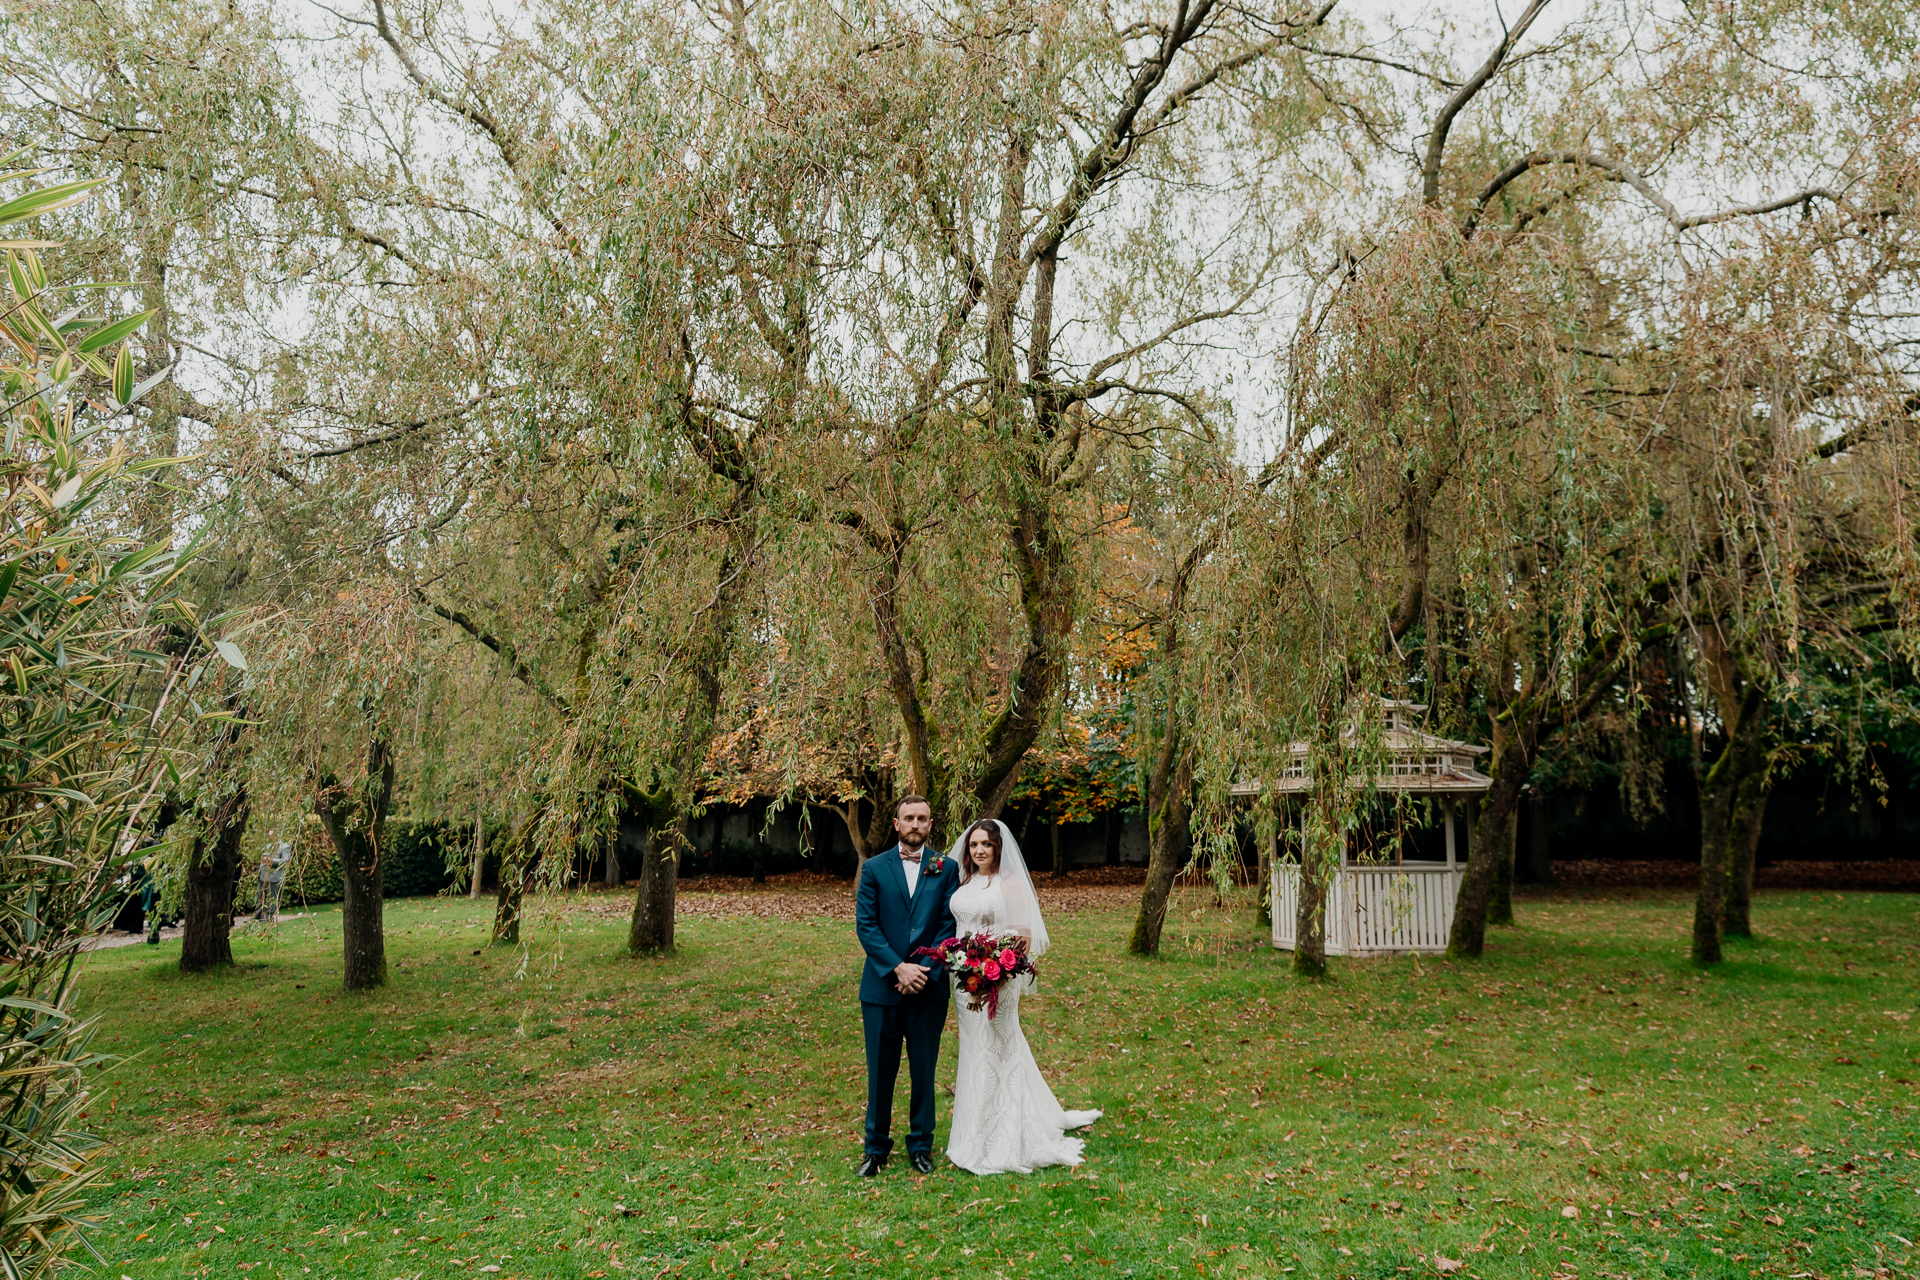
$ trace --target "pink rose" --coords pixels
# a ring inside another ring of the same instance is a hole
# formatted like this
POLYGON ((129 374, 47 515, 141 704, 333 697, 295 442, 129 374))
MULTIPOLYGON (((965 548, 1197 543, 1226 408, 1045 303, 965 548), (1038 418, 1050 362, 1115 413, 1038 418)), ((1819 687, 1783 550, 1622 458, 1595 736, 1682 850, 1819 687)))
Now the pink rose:
POLYGON ((1001 966, 993 960, 987 960, 982 967, 983 974, 990 981, 997 981, 1001 975, 1001 966))
POLYGON ((998 959, 1003 969, 1013 969, 1017 964, 1017 957, 1014 951, 1010 949, 1005 949, 1000 952, 998 959))

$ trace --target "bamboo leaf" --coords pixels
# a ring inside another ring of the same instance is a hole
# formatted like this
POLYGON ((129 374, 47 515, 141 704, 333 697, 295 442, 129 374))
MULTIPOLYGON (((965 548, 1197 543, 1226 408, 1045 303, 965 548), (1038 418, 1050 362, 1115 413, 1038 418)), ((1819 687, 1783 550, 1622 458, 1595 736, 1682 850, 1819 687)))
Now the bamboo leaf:
POLYGON ((130 404, 138 402, 152 389, 165 379, 172 372, 170 364, 133 387, 127 400, 121 403, 130 404))
POLYGON ((37 214, 55 211, 85 199, 88 192, 110 180, 104 177, 53 185, 26 193, 0 206, 0 224, 37 214))
POLYGON ((115 361, 112 378, 113 394, 116 404, 122 406, 131 403, 134 380, 134 364, 130 344, 123 344, 115 361))
POLYGON ((78 350, 83 353, 98 350, 126 338, 138 330, 154 313, 151 309, 122 319, 95 331, 81 341, 78 350))

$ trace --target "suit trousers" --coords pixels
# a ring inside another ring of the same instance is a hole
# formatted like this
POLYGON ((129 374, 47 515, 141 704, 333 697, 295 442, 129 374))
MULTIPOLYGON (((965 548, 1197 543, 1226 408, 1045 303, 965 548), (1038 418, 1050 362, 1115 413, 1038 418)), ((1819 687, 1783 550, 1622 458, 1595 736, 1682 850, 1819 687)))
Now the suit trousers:
POLYGON ((935 1118, 935 1073, 948 1004, 948 984, 940 981, 918 996, 905 996, 898 1004, 886 1005, 862 1002, 869 1090, 864 1147, 867 1156, 885 1159, 894 1147, 891 1131, 893 1100, 903 1045, 908 1063, 910 1087, 908 1153, 932 1156, 935 1118))

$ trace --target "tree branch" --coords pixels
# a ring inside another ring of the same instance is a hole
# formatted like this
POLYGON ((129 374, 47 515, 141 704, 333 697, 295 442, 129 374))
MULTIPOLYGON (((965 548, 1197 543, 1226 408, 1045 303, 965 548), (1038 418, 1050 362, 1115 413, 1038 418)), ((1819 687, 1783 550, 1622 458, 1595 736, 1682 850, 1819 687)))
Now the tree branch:
POLYGON ((1450 130, 1457 116, 1490 80, 1518 41, 1550 0, 1533 0, 1479 69, 1451 95, 1437 116, 1429 136, 1428 147, 1422 168, 1423 202, 1428 207, 1438 206, 1439 198, 1439 181, 1445 147, 1450 130))
POLYGON ((1644 175, 1627 163, 1603 155, 1580 151, 1536 152, 1515 161, 1492 177, 1475 199, 1463 228, 1463 236, 1471 237, 1487 204, 1505 187, 1533 169, 1556 164, 1578 165, 1598 169, 1633 187, 1658 208, 1676 231, 1780 211, 1823 198, 1841 206, 1844 198, 1827 187, 1810 187, 1788 196, 1703 214, 1684 215, 1644 175))
MULTIPOLYGON (((1823 460, 1830 459, 1855 447, 1881 429, 1893 424, 1898 418, 1891 415, 1875 422, 1858 425, 1819 445, 1814 451, 1816 457, 1823 460)), ((1907 397, 1902 406, 1905 417, 1912 418, 1920 415, 1920 394, 1907 397)))
POLYGON ((339 446, 311 451, 301 456, 305 460, 342 456, 366 448, 399 440, 436 424, 463 416, 478 405, 492 398, 492 392, 487 392, 473 398, 458 406, 422 419, 399 421, 377 420, 369 425, 390 428, 376 434, 359 437, 339 446))
POLYGON ((564 714, 572 715, 569 703, 545 684, 519 656, 515 647, 510 641, 503 641, 487 632, 473 619, 462 611, 448 608, 434 601, 421 588, 413 588, 412 594, 416 600, 425 605, 436 615, 456 625, 478 642, 502 658, 512 675, 552 706, 564 714))
POLYGON ((387 18, 385 0, 373 0, 376 19, 374 26, 381 39, 392 49, 410 79, 430 99, 473 125, 486 135, 496 148, 505 164, 539 212, 560 234, 571 242, 574 238, 562 219, 555 214, 528 188, 521 172, 519 151, 511 135, 487 112, 477 107, 458 102, 434 84, 414 60, 392 29, 387 18))

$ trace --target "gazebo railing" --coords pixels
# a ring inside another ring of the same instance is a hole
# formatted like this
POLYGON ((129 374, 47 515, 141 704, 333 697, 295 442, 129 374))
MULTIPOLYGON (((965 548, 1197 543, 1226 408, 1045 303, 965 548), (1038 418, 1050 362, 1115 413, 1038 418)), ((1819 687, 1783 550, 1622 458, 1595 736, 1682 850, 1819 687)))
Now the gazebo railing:
MULTIPOLYGON (((1453 864, 1415 864, 1400 866, 1343 866, 1334 871, 1327 908, 1327 953, 1334 955, 1363 955, 1401 952, 1444 953, 1463 868, 1453 864)), ((1299 866, 1293 863, 1276 863, 1272 888, 1274 946, 1290 950, 1294 947, 1299 894, 1299 866)))

